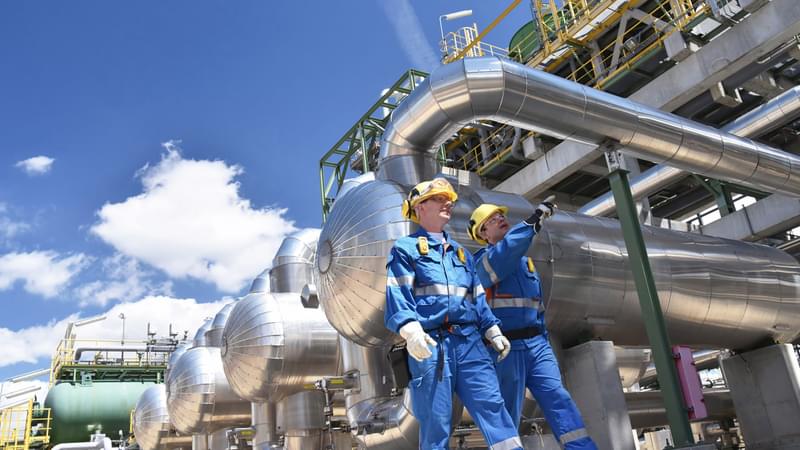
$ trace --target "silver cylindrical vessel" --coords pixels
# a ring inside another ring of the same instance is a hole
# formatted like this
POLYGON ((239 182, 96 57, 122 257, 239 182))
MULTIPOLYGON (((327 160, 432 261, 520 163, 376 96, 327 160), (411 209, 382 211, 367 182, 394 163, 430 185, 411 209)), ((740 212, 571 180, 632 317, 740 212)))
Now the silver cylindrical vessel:
POLYGON ((193 341, 193 345, 196 347, 200 347, 207 346, 208 344, 206 333, 212 327, 213 318, 207 318, 204 322, 198 329, 195 334, 193 341))
POLYGON ((180 358, 172 369, 168 390, 167 405, 171 421, 180 433, 210 433, 230 426, 246 426, 250 424, 250 404, 240 398, 232 391, 223 371, 220 349, 215 347, 196 347, 189 350, 180 358))
POLYGON ((325 426, 324 408, 325 404, 325 396, 322 391, 303 391, 286 397, 277 404, 276 408, 278 421, 277 426, 278 432, 284 435, 285 449, 290 450, 317 450, 322 448, 322 431, 325 426))
POLYGON ((320 309, 307 309, 302 306, 299 293, 252 293, 239 300, 231 313, 223 335, 223 353, 224 369, 234 391, 242 397, 253 402, 277 401, 288 395, 303 390, 303 386, 327 376, 333 376, 339 373, 339 358, 338 337, 320 309))
POLYGON ((276 428, 276 418, 275 403, 252 403, 252 426, 255 431, 255 435, 253 439, 253 450, 261 450, 270 449, 272 445, 277 443, 279 439, 276 428))
POLYGON ((214 316, 205 334, 206 345, 213 347, 220 347, 222 342, 222 333, 230 312, 234 308, 234 303, 228 303, 214 316))
MULTIPOLYGON (((347 418, 354 437, 362 448, 373 450, 396 450, 419 447, 419 422, 413 417, 410 390, 406 388, 400 396, 394 394, 395 382, 391 366, 387 357, 389 347, 364 347, 341 337, 342 356, 345 372, 355 374, 358 378, 358 388, 346 392, 345 400, 347 411, 347 418)), ((460 402, 458 406, 460 412, 460 402)))
MULTIPOLYGON (((644 226, 643 232, 665 319, 672 343, 707 347, 743 349, 769 341, 793 342, 800 331, 800 266, 789 254, 766 246, 644 226)), ((558 211, 545 225, 528 252, 541 275, 549 329, 558 335, 566 345, 593 338, 611 340, 620 345, 648 345, 619 221, 558 211)), ((416 227, 401 216, 401 205, 408 188, 389 181, 380 180, 359 185, 338 201, 320 236, 317 260, 319 299, 331 324, 345 337, 362 345, 382 346, 396 338, 383 325, 385 297, 386 258, 395 240, 410 233, 416 227)), ((471 211, 481 202, 510 205, 509 217, 513 224, 525 218, 533 211, 533 206, 520 196, 458 186, 459 197, 447 230, 456 241, 475 249, 465 232, 471 211)))
POLYGON ((188 341, 185 341, 178 344, 169 356, 165 372, 165 385, 166 383, 168 386, 171 370, 179 359, 188 349, 192 347, 193 343, 188 341))
POLYGON ((305 284, 313 284, 313 260, 320 229, 303 229, 288 236, 283 240, 273 260, 273 266, 269 273, 270 279, 270 292, 301 292, 305 284))
POLYGON ((142 393, 135 408, 133 425, 137 443, 144 450, 166 450, 181 447, 191 447, 191 436, 178 436, 171 424, 166 401, 166 390, 164 384, 159 384, 150 387, 142 393))

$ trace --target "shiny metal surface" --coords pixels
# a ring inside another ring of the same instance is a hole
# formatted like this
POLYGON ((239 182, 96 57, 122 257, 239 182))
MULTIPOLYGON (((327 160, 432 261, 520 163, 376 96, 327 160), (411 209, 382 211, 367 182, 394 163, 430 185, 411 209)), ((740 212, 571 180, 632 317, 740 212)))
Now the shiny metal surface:
POLYGON ((220 347, 222 342, 222 332, 227 321, 229 315, 234 306, 234 302, 231 302, 222 307, 220 311, 213 318, 205 336, 206 344, 207 346, 216 347, 220 347))
MULTIPOLYGON (((766 103, 745 114, 720 129, 722 131, 743 137, 756 137, 775 129, 800 115, 800 85, 790 89, 766 103)), ((690 172, 664 164, 659 164, 631 179, 630 187, 634 200, 657 192, 660 189, 687 176, 690 172)), ((613 213, 615 209, 615 201, 612 193, 609 192, 596 198, 576 211, 582 214, 603 216, 613 213)), ((724 146, 728 141, 723 141, 724 146)), ((730 149, 736 148, 731 145, 730 149)))
POLYGON ((194 347, 203 347, 208 345, 206 333, 210 328, 214 319, 210 317, 206 319, 202 325, 198 329, 195 334, 193 341, 194 347))
MULTIPOLYGON (((759 245, 644 226, 643 232, 672 343, 707 347, 744 349, 769 340, 793 342, 800 332, 800 266, 787 254, 779 250, 759 245)), ((623 236, 617 220, 560 212, 550 220, 529 251, 542 277, 544 299, 548 308, 548 328, 568 346, 586 338, 610 339, 618 345, 646 345, 647 341, 641 320, 638 299, 628 262, 623 236)), ((348 339, 365 346, 383 346, 397 338, 382 325, 385 299, 385 261, 394 240, 411 232, 414 225, 400 217, 400 208, 406 188, 388 181, 379 180, 353 188, 332 212, 320 236, 318 264, 320 301, 331 324, 348 339)), ((465 235, 469 214, 481 202, 511 205, 509 216, 514 223, 528 216, 533 208, 523 197, 459 186, 459 198, 447 229, 463 245, 473 245, 465 235)))
POLYGON ((253 402, 277 401, 288 395, 302 390, 304 384, 311 383, 326 376, 336 376, 339 372, 339 358, 338 336, 320 309, 307 309, 302 306, 299 293, 252 293, 239 300, 231 313, 223 335, 223 354, 224 369, 234 391, 242 397, 253 402))
POLYGON ((144 391, 136 404, 133 426, 137 442, 143 450, 163 450, 191 446, 191 436, 178 436, 170 422, 166 399, 166 389, 162 383, 151 387, 144 391))
MULTIPOLYGON (((660 391, 642 391, 638 392, 628 392, 624 394, 632 427, 638 429, 668 425, 665 409, 660 391)), ((709 416, 701 420, 706 421, 720 420, 735 417, 736 414, 729 389, 708 389, 703 391, 704 402, 708 411, 709 416)))
POLYGON ((324 409, 325 405, 325 396, 322 391, 313 390, 309 391, 303 391, 287 396, 276 404, 277 419, 277 428, 278 432, 289 436, 293 432, 300 431, 321 430, 325 425, 324 409))
POLYGON ((419 448, 419 425, 411 411, 410 391, 405 389, 402 396, 392 396, 392 391, 395 385, 392 370, 387 357, 388 347, 367 347, 361 346, 341 337, 342 358, 345 372, 357 374, 359 388, 346 391, 345 403, 347 410, 347 418, 354 437, 362 448, 386 450, 413 448, 419 448))
POLYGON ((382 138, 377 178, 410 184, 433 175, 428 163, 435 148, 466 123, 482 119, 494 120, 557 137, 596 144, 607 139, 615 140, 637 157, 759 189, 782 193, 796 197, 800 196, 800 157, 745 138, 741 138, 663 111, 578 84, 551 74, 495 57, 464 59, 438 68, 393 111, 382 138), (414 161, 415 152, 421 157, 414 161))
POLYGON ((270 292, 301 292, 305 284, 313 284, 313 273, 314 256, 320 231, 319 229, 303 229, 288 236, 283 240, 273 260, 270 272, 270 292))
POLYGON ((256 450, 268 449, 279 441, 276 426, 276 418, 275 403, 252 403, 252 426, 256 432, 253 441, 253 448, 256 450))
POLYGON ((185 341, 176 346, 176 347, 170 355, 167 361, 167 366, 165 372, 165 384, 169 384, 171 370, 179 359, 187 350, 193 346, 193 342, 185 341))
POLYGON ((615 354, 620 378, 623 388, 629 388, 641 380, 652 361, 652 350, 643 348, 626 348, 615 346, 615 354))
POLYGON ((183 354, 172 369, 168 390, 167 405, 171 421, 180 433, 210 433, 220 429, 232 426, 248 426, 251 421, 251 405, 236 395, 230 387, 223 370, 220 349, 215 347, 195 347, 183 354))
POLYGON ((271 269, 266 269, 259 274, 254 280, 249 290, 250 293, 257 292, 268 292, 270 287, 269 284, 269 270, 271 269))

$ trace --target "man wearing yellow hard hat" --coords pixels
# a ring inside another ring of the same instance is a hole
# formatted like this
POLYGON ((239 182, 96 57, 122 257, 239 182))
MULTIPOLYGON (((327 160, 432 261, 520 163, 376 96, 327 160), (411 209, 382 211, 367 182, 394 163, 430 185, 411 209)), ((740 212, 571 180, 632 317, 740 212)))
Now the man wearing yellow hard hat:
POLYGON ((543 222, 555 212, 552 196, 537 207, 529 218, 512 227, 506 219, 507 207, 483 203, 472 213, 467 232, 471 238, 485 247, 474 254, 478 275, 486 292, 487 301, 497 318, 501 320, 502 333, 511 340, 511 351, 507 358, 499 358, 496 365, 498 378, 505 403, 515 423, 519 424, 526 386, 530 390, 543 412, 547 421, 563 448, 571 450, 598 448, 587 434, 579 411, 562 383, 558 365, 547 337, 539 276, 531 259, 526 254, 536 233, 541 229, 543 222))
POLYGON ((447 449, 451 426, 453 392, 457 393, 480 429, 490 449, 523 449, 515 426, 503 403, 490 354, 482 340, 484 336, 501 359, 509 352, 510 344, 500 331, 497 320, 488 306, 470 254, 443 230, 450 220, 453 205, 458 197, 449 182, 442 177, 416 184, 403 204, 402 215, 420 226, 417 232, 396 241, 388 257, 385 318, 385 326, 405 339, 411 380, 409 384, 414 415, 420 424, 420 449, 447 449))

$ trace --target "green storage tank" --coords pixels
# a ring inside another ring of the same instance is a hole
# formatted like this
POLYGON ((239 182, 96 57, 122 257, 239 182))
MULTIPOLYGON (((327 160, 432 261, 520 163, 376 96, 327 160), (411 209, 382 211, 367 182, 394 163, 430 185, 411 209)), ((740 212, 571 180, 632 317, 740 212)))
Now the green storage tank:
POLYGON ((130 412, 134 409, 141 394, 149 387, 156 383, 150 382, 93 382, 85 385, 68 383, 60 383, 50 388, 45 401, 45 407, 50 408, 52 420, 50 436, 52 445, 69 442, 86 442, 93 433, 102 432, 112 439, 119 439, 119 429, 127 436, 130 426, 130 412))
POLYGON ((536 52, 541 48, 541 41, 537 25, 532 20, 521 27, 512 37, 508 47, 509 51, 509 56, 520 62, 526 61, 536 52))

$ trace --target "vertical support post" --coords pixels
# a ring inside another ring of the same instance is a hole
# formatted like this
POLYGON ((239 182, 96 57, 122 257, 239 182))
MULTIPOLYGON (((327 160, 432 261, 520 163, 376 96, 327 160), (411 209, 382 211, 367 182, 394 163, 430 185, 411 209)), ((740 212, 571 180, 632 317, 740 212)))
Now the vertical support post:
POLYGON ((620 154, 614 149, 605 152, 608 166, 610 170, 609 179, 622 229, 638 295, 642 315, 648 339, 652 349, 659 383, 673 440, 675 446, 689 445, 694 443, 687 412, 684 406, 676 369, 674 364, 669 340, 655 284, 628 179, 627 172, 620 167, 620 154))

